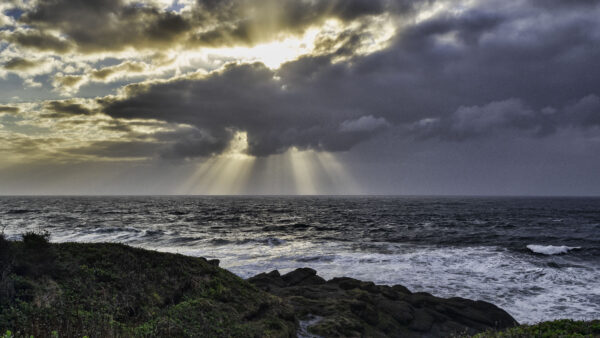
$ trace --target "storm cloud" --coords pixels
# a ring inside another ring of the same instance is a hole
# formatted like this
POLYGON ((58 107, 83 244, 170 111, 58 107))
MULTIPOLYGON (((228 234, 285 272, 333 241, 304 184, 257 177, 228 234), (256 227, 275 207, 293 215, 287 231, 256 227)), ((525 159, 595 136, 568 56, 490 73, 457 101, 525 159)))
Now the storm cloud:
POLYGON ((195 76, 166 82, 129 86, 127 98, 103 101, 105 114, 121 118, 150 118, 193 125, 205 133, 205 137, 194 140, 190 149, 205 155, 204 146, 214 152, 223 150, 233 131, 247 131, 251 155, 268 155, 284 152, 291 147, 331 151, 345 151, 394 125, 405 127, 406 136, 436 137, 460 141, 487 136, 503 130, 514 130, 533 137, 544 137, 561 128, 587 128, 599 121, 598 92, 600 85, 600 68, 595 65, 600 57, 600 28, 596 18, 600 12, 596 2, 552 6, 541 14, 534 14, 539 2, 525 3, 521 8, 508 5, 489 10, 485 7, 472 9, 451 15, 441 15, 404 28, 388 48, 370 55, 353 57, 347 62, 334 62, 335 53, 317 56, 307 56, 285 64, 279 70, 271 70, 261 64, 231 64, 221 71, 204 76, 195 76), (578 6, 589 6, 585 12, 578 10, 578 6))
MULTIPOLYGON (((3 103, 0 107, 0 137, 23 140, 14 147, 27 148, 33 139, 39 154, 52 151, 68 160, 96 159, 167 163, 192 163, 225 156, 236 137, 247 136, 247 154, 258 157, 257 162, 284 158, 290 149, 330 152, 362 169, 361 177, 388 192, 389 172, 407 172, 425 182, 437 174, 446 183, 450 172, 462 176, 472 164, 479 165, 481 182, 486 182, 485 170, 495 173, 502 166, 519 178, 519 169, 537 174, 538 166, 550 167, 560 161, 563 171, 548 173, 562 178, 580 163, 591 174, 599 169, 600 140, 600 1, 519 0, 515 1, 401 0, 237 0, 151 1, 105 0, 40 0, 3 6, 2 50, 0 55, 3 103), (77 138, 47 143, 55 134, 77 138), (37 102, 25 102, 37 94, 37 102)), ((19 160, 24 156, 5 145, 5 152, 19 160)), ((512 178, 508 174, 497 182, 512 178)), ((437 192, 434 188, 419 192, 437 192)))
POLYGON ((353 145, 367 138, 386 126, 385 119, 377 119, 368 111, 345 109, 333 101, 329 102, 309 83, 292 82, 261 64, 231 65, 221 71, 199 79, 183 79, 145 86, 133 85, 128 88, 131 96, 123 100, 109 100, 104 103, 103 112, 115 118, 151 118, 192 125, 203 131, 201 136, 181 141, 192 142, 193 146, 180 145, 179 152, 188 147, 193 154, 206 154, 205 147, 214 152, 223 151, 236 130, 248 132, 249 153, 253 155, 269 155, 283 152, 292 147, 334 151, 347 150, 353 145), (366 128, 360 124, 366 122, 366 128))
POLYGON ((19 22, 28 25, 28 30, 5 34, 3 38, 26 47, 63 53, 75 47, 81 52, 90 53, 131 48, 140 49, 157 49, 176 46, 229 46, 242 44, 249 45, 267 41, 283 33, 299 34, 311 26, 332 18, 344 21, 352 21, 368 16, 391 12, 403 14, 412 11, 416 6, 410 1, 370 0, 303 1, 291 0, 280 1, 268 0, 228 0, 224 1, 198 0, 179 12, 149 4, 119 0, 82 1, 78 0, 39 0, 33 6, 22 9, 26 12, 19 18, 19 22), (47 32, 58 31, 64 40, 47 32))

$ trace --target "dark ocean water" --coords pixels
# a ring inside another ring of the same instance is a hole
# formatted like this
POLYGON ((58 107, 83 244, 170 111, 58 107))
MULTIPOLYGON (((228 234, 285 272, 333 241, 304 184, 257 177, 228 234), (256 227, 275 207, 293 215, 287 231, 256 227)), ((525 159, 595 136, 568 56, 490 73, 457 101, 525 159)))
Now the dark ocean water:
POLYGON ((151 249, 220 259, 222 266, 245 278, 261 272, 277 269, 283 272, 305 266, 315 268, 322 277, 348 276, 383 284, 402 284, 414 291, 426 291, 442 297, 458 296, 489 301, 505 309, 521 322, 534 322, 559 318, 589 319, 600 318, 600 198, 350 197, 0 197, 0 221, 9 237, 16 238, 26 230, 49 230, 53 241, 120 242, 151 249))

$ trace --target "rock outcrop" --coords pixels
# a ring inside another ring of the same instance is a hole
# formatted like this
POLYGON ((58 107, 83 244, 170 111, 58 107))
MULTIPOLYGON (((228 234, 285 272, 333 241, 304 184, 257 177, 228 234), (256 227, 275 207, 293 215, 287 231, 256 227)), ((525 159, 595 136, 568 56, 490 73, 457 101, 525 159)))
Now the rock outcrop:
POLYGON ((312 334, 327 337, 442 337, 460 334, 472 334, 491 329, 504 329, 518 324, 508 313, 492 304, 481 301, 475 301, 457 297, 445 299, 422 292, 411 293, 406 287, 399 285, 391 286, 379 285, 346 277, 336 278, 326 281, 317 275, 315 270, 308 268, 303 268, 281 275, 277 270, 267 273, 262 273, 247 280, 263 290, 289 301, 299 319, 320 318, 312 321, 307 330, 312 334))
POLYGON ((49 243, 43 235, 25 234, 22 242, 7 241, 0 235, 0 335, 9 331, 15 337, 47 337, 56 334, 63 337, 287 337, 317 335, 327 337, 399 337, 446 336, 475 333, 491 329, 503 329, 517 324, 511 316, 492 304, 459 298, 441 299, 426 293, 412 293, 403 286, 384 286, 348 278, 337 278, 327 281, 317 275, 315 269, 303 268, 281 275, 276 271, 260 274, 246 281, 218 266, 220 261, 138 249, 119 244, 99 243, 49 243))

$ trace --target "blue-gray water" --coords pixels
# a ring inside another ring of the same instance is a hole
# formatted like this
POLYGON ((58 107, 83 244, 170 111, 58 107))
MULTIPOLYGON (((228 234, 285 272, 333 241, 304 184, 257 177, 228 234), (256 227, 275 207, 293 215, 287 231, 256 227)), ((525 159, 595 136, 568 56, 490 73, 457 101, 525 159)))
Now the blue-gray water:
POLYGON ((9 237, 16 238, 25 230, 48 230, 53 241, 120 242, 141 247, 220 259, 221 265, 243 277, 274 269, 284 271, 303 266, 314 267, 323 277, 348 276, 383 284, 402 284, 414 291, 426 291, 443 297, 458 296, 489 301, 501 306, 521 322, 534 322, 559 318, 590 319, 600 317, 600 198, 516 198, 364 197, 0 197, 0 221, 9 237))

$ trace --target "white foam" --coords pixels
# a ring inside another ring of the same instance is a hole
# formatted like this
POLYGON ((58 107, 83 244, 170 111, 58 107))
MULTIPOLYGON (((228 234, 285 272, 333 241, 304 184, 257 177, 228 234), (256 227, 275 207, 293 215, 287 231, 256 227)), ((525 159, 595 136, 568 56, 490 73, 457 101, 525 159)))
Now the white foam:
POLYGON ((600 280, 596 278, 600 273, 600 267, 567 266, 560 268, 549 267, 543 258, 492 247, 434 247, 379 243, 384 250, 378 252, 368 251, 357 251, 348 244, 340 243, 316 243, 296 241, 289 241, 279 246, 259 245, 249 243, 244 245, 200 246, 184 250, 180 247, 157 248, 161 250, 178 252, 184 254, 221 259, 221 266, 245 278, 275 269, 284 273, 300 267, 310 267, 316 269, 319 275, 327 279, 342 276, 346 276, 388 285, 401 284, 413 291, 425 291, 441 297, 451 297, 456 296, 490 302, 506 310, 521 323, 531 323, 562 318, 589 319, 596 317, 600 310, 600 280))
POLYGON ((536 253, 547 255, 553 255, 566 253, 571 250, 577 249, 581 249, 581 247, 556 246, 550 245, 541 245, 529 244, 531 245, 527 245, 527 248, 533 252, 536 253))
MULTIPOLYGON (((70 229, 57 229, 52 232, 52 240, 57 242, 68 241, 91 242, 124 242, 137 246, 195 256, 220 259, 222 266, 244 278, 276 269, 284 273, 300 267, 310 267, 316 269, 321 276, 327 279, 345 276, 387 285, 401 284, 413 291, 425 291, 441 297, 457 296, 488 301, 506 310, 521 323, 530 323, 561 318, 582 319, 594 319, 600 311, 600 268, 599 264, 568 264, 570 256, 544 256, 506 250, 495 247, 445 247, 384 243, 370 243, 366 247, 347 242, 335 242, 319 243, 282 236, 265 238, 264 234, 242 233, 239 238, 230 238, 222 245, 211 245, 209 240, 215 235, 202 238, 204 234, 179 228, 158 227, 152 228, 164 230, 164 240, 143 237, 145 233, 126 228, 119 228, 112 232, 92 231, 83 232, 70 229), (171 239, 188 236, 199 236, 198 240, 180 243, 171 239), (561 268, 547 265, 549 260, 559 264, 561 268)), ((527 246, 529 250, 547 255, 567 252, 577 247, 547 246, 532 244, 527 246)))

